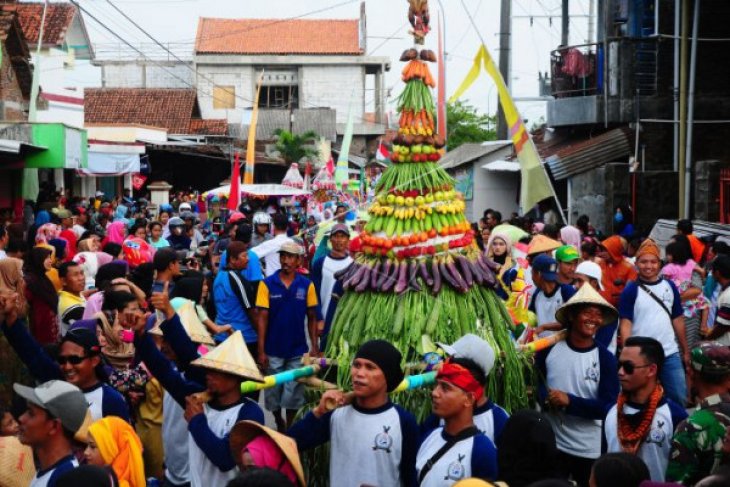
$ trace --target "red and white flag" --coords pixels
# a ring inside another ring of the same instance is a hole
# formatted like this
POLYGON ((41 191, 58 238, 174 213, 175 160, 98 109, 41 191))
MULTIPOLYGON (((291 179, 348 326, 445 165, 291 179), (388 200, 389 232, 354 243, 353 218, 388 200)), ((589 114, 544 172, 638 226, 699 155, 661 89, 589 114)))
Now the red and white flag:
POLYGON ((237 211, 240 203, 240 157, 239 152, 235 152, 231 178, 231 182, 227 207, 231 212, 237 211))
POLYGON ((380 162, 390 161, 390 154, 385 146, 381 140, 376 151, 376 160, 380 162))

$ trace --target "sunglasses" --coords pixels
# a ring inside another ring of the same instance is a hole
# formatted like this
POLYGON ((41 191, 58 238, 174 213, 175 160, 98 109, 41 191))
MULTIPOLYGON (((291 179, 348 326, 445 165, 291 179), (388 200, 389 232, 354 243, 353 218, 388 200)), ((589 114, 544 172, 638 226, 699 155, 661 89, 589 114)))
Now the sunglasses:
POLYGON ((87 355, 81 356, 72 355, 67 356, 58 356, 57 361, 59 365, 64 365, 68 363, 72 365, 78 365, 85 360, 91 356, 87 355))
POLYGON ((639 366, 635 365, 632 361, 618 361, 618 369, 623 368, 626 374, 630 375, 633 374, 636 369, 645 368, 649 367, 654 364, 650 364, 639 366))

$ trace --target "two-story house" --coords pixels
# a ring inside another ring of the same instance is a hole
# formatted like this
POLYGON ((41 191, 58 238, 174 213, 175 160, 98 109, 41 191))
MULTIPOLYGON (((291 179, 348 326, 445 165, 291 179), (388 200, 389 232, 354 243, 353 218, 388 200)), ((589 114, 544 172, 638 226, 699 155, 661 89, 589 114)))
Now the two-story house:
POLYGON ((598 0, 597 41, 592 44, 556 47, 551 59, 552 100, 547 104, 547 122, 553 138, 566 141, 559 149, 546 154, 545 160, 574 222, 578 215, 586 213, 605 230, 610 230, 612 208, 625 204, 634 206, 638 227, 645 232, 659 218, 689 217, 714 221, 730 221, 730 147, 725 142, 730 136, 730 86, 727 82, 730 71, 727 21, 730 17, 730 3, 721 0, 644 0, 598 0), (695 23, 695 5, 701 7, 695 23))

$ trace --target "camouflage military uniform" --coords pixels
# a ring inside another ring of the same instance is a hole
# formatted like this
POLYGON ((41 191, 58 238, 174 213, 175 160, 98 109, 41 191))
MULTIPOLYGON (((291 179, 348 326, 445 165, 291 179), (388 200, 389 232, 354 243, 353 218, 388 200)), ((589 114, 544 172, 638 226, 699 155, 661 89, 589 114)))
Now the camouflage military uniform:
MULTIPOLYGON (((690 417, 679 425, 673 439, 666 480, 679 482, 685 485, 693 485, 703 478, 713 473, 719 466, 723 457, 723 445, 726 431, 730 426, 730 393, 712 395, 703 399, 698 408, 690 417)), ((696 348, 692 352, 692 367, 701 380, 703 375, 712 375, 720 377, 730 374, 730 347, 709 343, 696 348)))

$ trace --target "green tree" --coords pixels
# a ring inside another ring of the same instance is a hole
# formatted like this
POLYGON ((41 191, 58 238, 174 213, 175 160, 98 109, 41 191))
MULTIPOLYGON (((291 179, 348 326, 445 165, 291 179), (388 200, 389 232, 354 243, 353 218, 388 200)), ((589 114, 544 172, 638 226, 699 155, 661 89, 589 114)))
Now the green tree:
POLYGON ((496 140, 496 117, 478 113, 477 108, 458 100, 454 103, 447 103, 447 146, 450 151, 465 143, 475 143, 487 141, 496 140))
POLYGON ((312 157, 317 155, 317 150, 311 144, 317 140, 318 136, 314 131, 308 131, 301 134, 295 134, 286 130, 278 129, 275 132, 276 139, 275 148, 281 158, 288 164, 294 162, 298 162, 305 157, 312 157))

